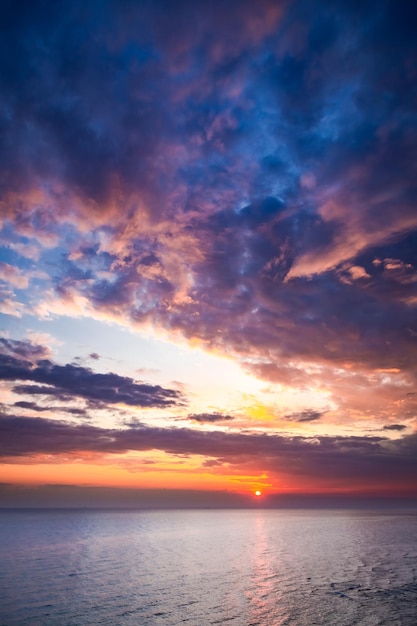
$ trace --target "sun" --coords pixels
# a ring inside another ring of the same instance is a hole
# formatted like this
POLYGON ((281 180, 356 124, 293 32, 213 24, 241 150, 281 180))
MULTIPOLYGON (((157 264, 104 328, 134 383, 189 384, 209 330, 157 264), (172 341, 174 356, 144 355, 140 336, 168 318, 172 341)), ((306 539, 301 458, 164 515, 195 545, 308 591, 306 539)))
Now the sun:
POLYGON ((255 493, 256 496, 258 497, 262 495, 262 492, 260 490, 256 490, 255 493))

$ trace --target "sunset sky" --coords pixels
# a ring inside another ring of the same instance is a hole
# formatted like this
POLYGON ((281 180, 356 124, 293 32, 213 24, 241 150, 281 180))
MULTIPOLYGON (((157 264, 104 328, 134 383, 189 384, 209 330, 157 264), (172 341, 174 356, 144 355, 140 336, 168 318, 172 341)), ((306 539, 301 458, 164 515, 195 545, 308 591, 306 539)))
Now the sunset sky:
POLYGON ((417 7, 406 0, 337 1, 333 0, 178 0, 95 0, 64 2, 27 1, 2 3, 0 61, 0 503, 76 503, 80 494, 112 504, 123 492, 136 504, 151 494, 175 503, 175 492, 188 501, 252 502, 282 495, 417 497, 417 7))

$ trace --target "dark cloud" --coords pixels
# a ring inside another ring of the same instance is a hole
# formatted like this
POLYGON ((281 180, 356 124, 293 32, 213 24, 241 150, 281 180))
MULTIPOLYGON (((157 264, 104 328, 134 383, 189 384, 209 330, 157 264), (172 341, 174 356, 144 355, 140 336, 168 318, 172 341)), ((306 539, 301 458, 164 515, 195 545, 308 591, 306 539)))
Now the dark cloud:
POLYGON ((34 402, 24 401, 18 401, 13 404, 13 406, 38 412, 61 412, 77 416, 81 416, 83 417, 87 416, 87 412, 85 409, 73 407, 61 406, 42 406, 34 402))
POLYGON ((388 425, 383 426, 383 430, 394 431, 401 431, 406 430, 407 426, 406 425, 398 424, 392 424, 388 425))
POLYGON ((86 424, 76 425, 40 418, 3 415, 0 419, 0 453, 3 458, 16 460, 27 455, 93 452, 108 454, 120 454, 130 450, 143 451, 155 449, 176 455, 199 455, 218 459, 224 463, 234 464, 242 468, 253 468, 308 477, 323 481, 338 481, 338 486, 358 483, 362 485, 395 483, 407 489, 416 484, 417 472, 417 435, 409 435, 396 440, 390 440, 383 437, 317 437, 310 439, 303 437, 286 437, 278 435, 243 433, 206 432, 183 428, 169 429, 140 426, 123 430, 101 428, 86 424))
POLYGON ((62 180, 88 197, 98 201, 107 201, 112 192, 111 184, 117 178, 124 189, 142 188, 155 211, 157 202, 172 185, 171 162, 160 158, 161 135, 169 143, 178 141, 191 130, 202 129, 215 115, 215 107, 219 102, 218 92, 210 97, 211 105, 206 115, 199 105, 198 82, 204 65, 209 68, 209 74, 216 73, 219 85, 227 81, 227 67, 247 50, 256 47, 262 36, 272 31, 277 22, 278 13, 270 2, 259 2, 255 10, 250 2, 234 3, 227 12, 221 2, 206 3, 134 2, 101 4, 93 2, 87 9, 78 2, 49 11, 39 0, 16 11, 10 7, 2 24, 1 76, 4 107, 3 123, 5 134, 3 161, 6 166, 3 179, 3 187, 28 184, 38 177, 62 180), (191 89, 187 116, 181 115, 182 103, 174 95, 184 81, 186 90, 191 89), (153 180, 153 191, 148 190, 148 176, 153 180), (30 124, 31 129, 21 124, 22 120, 30 124), (8 163, 4 156, 10 150, 8 163))
POLYGON ((302 423, 305 422, 318 421, 327 411, 304 410, 299 412, 291 413, 284 416, 284 420, 285 419, 289 421, 294 421, 302 423))
POLYGON ((27 366, 43 359, 47 358, 50 354, 48 348, 28 341, 22 341, 0 337, 0 347, 2 358, 4 364, 9 358, 11 363, 15 361, 20 360, 27 366))
POLYGON ((47 359, 36 360, 43 350, 34 348, 32 344, 25 346, 24 342, 16 342, 17 346, 13 353, 18 356, 10 356, 15 343, 11 340, 0 340, 5 349, 4 353, 0 355, 0 380, 9 381, 29 381, 36 384, 18 384, 13 387, 14 392, 23 394, 51 396, 61 400, 80 397, 90 401, 105 404, 114 404, 119 403, 131 406, 146 407, 167 407, 180 403, 182 397, 178 391, 164 388, 158 385, 151 385, 112 373, 103 374, 95 373, 89 368, 71 364, 60 366, 47 359), (27 361, 28 355, 32 358, 31 362, 27 361))
POLYGON ((189 414, 187 419, 201 423, 210 423, 227 421, 234 420, 233 416, 225 414, 217 413, 201 413, 197 414, 189 414))
MULTIPOLYGON (((195 306, 183 307, 180 315, 169 315, 168 321, 191 337, 196 336, 219 345, 267 363, 269 359, 276 364, 283 360, 299 359, 339 364, 349 363, 361 368, 395 368, 414 371, 417 332, 414 299, 415 282, 407 287, 408 297, 402 302, 379 294, 374 283, 362 285, 357 281, 345 284, 334 271, 311 278, 299 278, 283 284, 272 272, 280 272, 281 260, 263 256, 264 252, 254 255, 252 251, 246 255, 247 262, 258 268, 245 273, 243 264, 233 267, 239 256, 245 256, 245 246, 239 246, 238 234, 231 229, 229 237, 237 243, 224 246, 225 252, 200 272, 206 279, 194 293, 200 315, 195 315, 195 306), (210 295, 214 291, 218 297, 213 300, 210 295), (239 252, 235 252, 234 246, 239 247, 239 252)), ((260 241, 259 249, 268 251, 268 242, 260 241)))

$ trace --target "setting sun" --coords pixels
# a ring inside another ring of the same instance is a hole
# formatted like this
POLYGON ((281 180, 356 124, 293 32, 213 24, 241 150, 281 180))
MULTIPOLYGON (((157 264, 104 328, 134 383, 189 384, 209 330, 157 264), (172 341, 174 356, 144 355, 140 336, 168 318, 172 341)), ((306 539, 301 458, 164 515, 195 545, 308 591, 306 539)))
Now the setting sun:
POLYGON ((255 491, 255 495, 259 497, 260 495, 261 497, 262 493, 260 490, 256 490, 258 491, 255 491))

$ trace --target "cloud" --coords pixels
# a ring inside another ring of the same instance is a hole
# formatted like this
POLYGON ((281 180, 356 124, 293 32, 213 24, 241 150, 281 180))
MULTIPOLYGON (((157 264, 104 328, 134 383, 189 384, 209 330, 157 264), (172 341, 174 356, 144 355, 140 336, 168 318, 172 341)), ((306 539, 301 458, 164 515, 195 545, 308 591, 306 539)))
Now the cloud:
POLYGON ((0 262, 0 280, 1 280, 19 289, 23 289, 27 287, 29 283, 28 277, 23 274, 20 270, 14 267, 7 263, 0 262))
POLYGON ((25 312, 25 308, 24 304, 18 301, 15 296, 13 292, 8 289, 5 289, 0 286, 0 293, 1 297, 0 306, 0 312, 5 315, 9 315, 20 319, 25 312))
MULTIPOLYGON (((21 290, 26 280, 18 263, 32 258, 52 279, 45 289, 27 291, 25 303, 8 288, 0 307, 5 314, 21 317, 26 310, 46 318, 55 315, 88 315, 137 327, 148 323, 238 358, 257 375, 276 382, 307 385, 306 363, 331 372, 333 398, 356 402, 349 390, 351 370, 367 374, 395 368, 406 386, 414 381, 417 328, 415 169, 416 134, 414 93, 415 9, 411 3, 278 2, 274 0, 231 2, 165 2, 154 3, 108 2, 103 6, 75 2, 46 8, 42 1, 7 7, 0 28, 0 122, 4 131, 0 149, 2 242, 11 242, 6 252, 30 256, 8 258, 2 266, 9 285, 21 290)), ((55 395, 74 394, 78 377, 91 383, 91 391, 81 384, 82 397, 143 406, 169 406, 179 402, 179 396, 111 374, 99 375, 86 368, 54 365, 47 355, 48 365, 31 363, 38 379, 24 377, 17 392, 55 395)))
POLYGON ((189 414, 187 419, 201 423, 210 423, 227 421, 234 420, 233 416, 225 414, 217 413, 202 413, 198 414, 189 414))
POLYGON ((46 359, 50 356, 50 349, 40 344, 29 341, 22 341, 0 337, 1 356, 4 364, 9 360, 11 364, 20 361, 24 367, 29 367, 38 361, 46 359))
POLYGON ((13 406, 37 412, 62 412, 73 415, 78 416, 87 416, 87 412, 85 409, 73 407, 63 406, 42 406, 34 402, 24 401, 16 401, 13 406))
POLYGON ((327 411, 305 410, 302 411, 285 415, 283 418, 289 421, 294 421, 302 423, 305 422, 318 421, 327 411))
POLYGON ((406 425, 398 424, 392 424, 388 425, 384 425, 383 430, 394 431, 402 431, 406 429, 407 427, 406 425))
POLYGON ((285 475, 289 472, 297 476, 344 486, 349 485, 373 485, 396 484, 406 490, 415 484, 417 472, 417 439, 415 433, 393 441, 382 437, 321 437, 309 438, 251 433, 227 433, 216 431, 206 432, 183 428, 161 428, 141 426, 123 429, 107 429, 85 424, 75 425, 41 418, 1 415, 0 420, 0 455, 9 462, 19 462, 19 458, 40 454, 56 455, 72 453, 93 452, 104 454, 121 454, 128 451, 161 450, 169 454, 199 455, 216 459, 243 468, 256 468, 285 475))
POLYGON ((151 385, 112 373, 103 374, 94 372, 89 368, 71 364, 63 365, 58 365, 45 358, 46 352, 41 346, 36 346, 29 342, 17 341, 0 338, 0 344, 3 348, 3 352, 0 356, 0 380, 9 381, 30 381, 30 384, 17 384, 12 389, 17 393, 31 395, 42 395, 54 397, 63 400, 70 398, 84 398, 94 403, 107 404, 121 404, 140 407, 167 407, 175 405, 181 402, 181 397, 178 391, 164 388, 158 385, 151 385))
MULTIPOLYGON (((255 8, 250 2, 235 3, 228 12, 221 3, 182 3, 180 8, 169 1, 153 5, 108 2, 105 7, 90 6, 87 11, 77 2, 68 7, 47 12, 40 1, 17 12, 10 8, 5 16, 2 33, 6 54, 1 55, 3 98, 10 112, 2 157, 6 170, 2 182, 4 190, 13 192, 45 179, 70 187, 79 198, 92 200, 89 204, 96 214, 106 206, 106 214, 112 214, 111 204, 122 197, 127 199, 139 189, 142 202, 156 212, 173 190, 176 174, 181 184, 184 154, 192 161, 192 142, 188 145, 180 141, 188 126, 200 131, 211 120, 210 144, 227 140, 228 124, 215 122, 214 107, 205 116, 199 106, 191 104, 201 89, 215 102, 219 94, 210 95, 214 74, 225 96, 229 87, 227 65, 261 44, 264 37, 274 32, 281 14, 281 4, 260 1, 255 8), (183 121, 179 114, 186 98, 189 111, 188 120, 183 121), (16 101, 16 76, 19 76, 21 108, 16 101), (20 125, 21 120, 31 121, 31 131, 20 125), (165 147, 161 151, 161 135, 165 147), (30 49, 32 64, 28 59, 30 49)), ((23 224, 36 228, 46 210, 45 206, 30 217, 17 210, 23 224)), ((48 206, 49 224, 54 229, 58 220, 48 206)), ((66 194, 60 193, 61 203, 66 194)))

